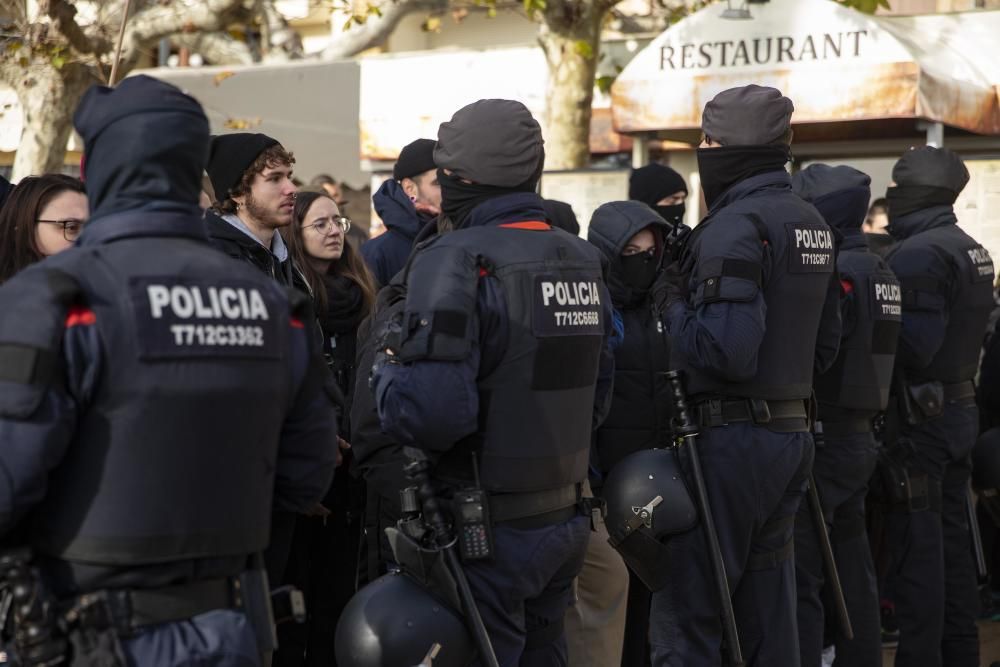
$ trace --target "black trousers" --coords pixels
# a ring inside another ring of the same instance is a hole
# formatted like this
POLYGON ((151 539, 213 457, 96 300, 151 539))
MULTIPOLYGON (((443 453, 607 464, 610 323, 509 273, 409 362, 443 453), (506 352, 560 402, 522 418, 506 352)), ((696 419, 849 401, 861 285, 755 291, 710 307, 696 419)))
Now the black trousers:
MULTIPOLYGON (((830 536, 854 636, 850 642, 835 632, 836 665, 848 667, 880 667, 882 663, 877 583, 865 526, 865 499, 869 481, 876 465, 876 445, 871 432, 826 438, 824 444, 816 446, 813 472, 830 536)), ((799 636, 802 667, 821 667, 824 644, 824 626, 837 627, 832 606, 827 603, 830 593, 821 553, 817 529, 808 501, 804 500, 797 515, 795 529, 795 554, 799 636)))
POLYGON ((926 474, 941 483, 940 511, 930 510, 911 512, 903 508, 890 512, 887 518, 887 543, 892 555, 886 583, 888 597, 894 601, 901 635, 895 663, 897 667, 979 667, 979 648, 976 621, 979 610, 977 587, 966 508, 967 489, 971 472, 969 458, 978 431, 978 411, 971 399, 947 403, 942 414, 919 425, 904 427, 898 445, 908 451, 907 467, 926 474))

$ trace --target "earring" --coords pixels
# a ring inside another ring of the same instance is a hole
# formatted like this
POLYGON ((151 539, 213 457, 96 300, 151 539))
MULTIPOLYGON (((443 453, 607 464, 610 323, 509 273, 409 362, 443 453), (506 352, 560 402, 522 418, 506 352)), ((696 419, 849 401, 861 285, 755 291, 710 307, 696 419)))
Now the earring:
POLYGON ((414 203, 418 200, 417 199, 415 196, 410 196, 410 201, 414 203))

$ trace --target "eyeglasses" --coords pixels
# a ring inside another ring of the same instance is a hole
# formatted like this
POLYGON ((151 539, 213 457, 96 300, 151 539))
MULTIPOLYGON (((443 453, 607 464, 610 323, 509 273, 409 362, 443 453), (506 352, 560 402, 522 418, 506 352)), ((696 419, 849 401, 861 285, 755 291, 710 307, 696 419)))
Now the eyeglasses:
POLYGON ((352 222, 349 218, 341 216, 329 217, 319 219, 312 223, 303 227, 311 228, 316 232, 322 235, 326 235, 332 232, 334 226, 338 227, 342 233, 347 233, 351 227, 352 222))
POLYGON ((85 221, 77 219, 53 220, 48 220, 38 219, 37 223, 60 225, 62 228, 64 239, 71 242, 75 241, 79 236, 82 231, 85 221))

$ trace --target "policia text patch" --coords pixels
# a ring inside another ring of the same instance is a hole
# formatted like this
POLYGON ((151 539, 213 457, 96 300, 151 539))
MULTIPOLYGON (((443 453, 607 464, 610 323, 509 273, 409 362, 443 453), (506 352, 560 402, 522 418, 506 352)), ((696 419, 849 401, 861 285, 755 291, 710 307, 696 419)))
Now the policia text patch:
POLYGON ((788 273, 831 273, 834 269, 834 239, 832 231, 825 226, 803 223, 794 223, 786 226, 788 237, 788 273))
POLYGON ((252 284, 233 281, 188 281, 171 278, 136 278, 131 283, 132 305, 141 356, 147 359, 180 358, 199 356, 222 356, 252 358, 275 358, 279 356, 277 333, 279 324, 275 304, 268 301, 260 289, 252 284))
POLYGON ((600 284, 592 279, 576 279, 564 276, 541 275, 535 277, 533 296, 533 331, 536 336, 543 337, 578 335, 604 335, 604 326, 601 315, 602 310, 600 284))

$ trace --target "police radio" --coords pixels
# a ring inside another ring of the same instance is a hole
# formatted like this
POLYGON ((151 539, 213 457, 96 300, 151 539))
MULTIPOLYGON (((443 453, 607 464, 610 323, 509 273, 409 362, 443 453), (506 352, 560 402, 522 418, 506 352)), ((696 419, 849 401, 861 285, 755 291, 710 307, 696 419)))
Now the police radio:
POLYGON ((457 537, 462 561, 486 560, 493 557, 493 545, 492 524, 489 512, 488 494, 480 488, 478 466, 475 453, 472 453, 475 488, 456 491, 453 500, 457 537))

